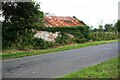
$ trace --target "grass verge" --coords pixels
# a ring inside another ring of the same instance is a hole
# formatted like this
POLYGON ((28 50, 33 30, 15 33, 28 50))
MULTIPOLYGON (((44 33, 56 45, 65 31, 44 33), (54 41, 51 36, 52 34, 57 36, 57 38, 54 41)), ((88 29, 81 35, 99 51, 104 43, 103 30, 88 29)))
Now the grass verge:
MULTIPOLYGON (((120 69, 118 67, 118 57, 114 57, 116 58, 113 58, 105 62, 92 66, 85 68, 84 69, 77 72, 71 73, 57 79, 68 78, 118 78, 118 72, 120 72, 120 69)), ((120 57, 119 58, 120 60, 120 57)))
POLYGON ((1 57, 2 55, 2 60, 9 59, 18 58, 22 57, 29 56, 37 55, 44 54, 52 52, 56 52, 61 51, 73 49, 82 48, 84 47, 97 45, 102 44, 114 42, 117 42, 119 40, 111 40, 109 41, 101 41, 89 42, 81 44, 70 45, 58 47, 59 48, 55 48, 43 50, 35 50, 28 52, 12 52, 11 54, 11 52, 0 54, 1 57))

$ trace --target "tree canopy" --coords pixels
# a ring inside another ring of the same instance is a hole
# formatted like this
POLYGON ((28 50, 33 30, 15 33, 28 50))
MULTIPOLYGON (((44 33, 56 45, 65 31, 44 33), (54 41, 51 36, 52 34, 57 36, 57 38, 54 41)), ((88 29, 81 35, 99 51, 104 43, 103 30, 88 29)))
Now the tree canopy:
POLYGON ((21 36, 19 35, 25 35, 30 31, 31 31, 32 28, 35 27, 43 26, 43 16, 44 18, 43 12, 38 9, 40 9, 40 5, 38 3, 32 2, 2 2, 2 13, 3 11, 2 16, 3 16, 5 20, 3 21, 2 32, 3 36, 3 40, 7 40, 14 41, 19 37, 21 36))
POLYGON ((120 31, 120 20, 118 20, 115 24, 115 26, 114 26, 119 33, 120 31))

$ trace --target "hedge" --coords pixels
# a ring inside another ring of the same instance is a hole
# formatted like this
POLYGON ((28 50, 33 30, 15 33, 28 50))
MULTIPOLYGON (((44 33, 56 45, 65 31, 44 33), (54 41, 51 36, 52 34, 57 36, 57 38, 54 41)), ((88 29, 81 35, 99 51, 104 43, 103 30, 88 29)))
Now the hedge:
POLYGON ((34 38, 33 39, 33 35, 36 34, 32 32, 28 32, 27 35, 20 35, 19 39, 15 40, 17 42, 8 41, 4 40, 6 41, 3 41, 4 48, 2 49, 11 49, 11 48, 23 50, 39 49, 44 49, 56 47, 70 44, 78 43, 81 44, 79 43, 84 43, 90 41, 94 41, 109 40, 117 39, 117 34, 113 32, 92 32, 90 31, 90 27, 88 26, 80 27, 82 26, 78 26, 74 27, 38 27, 33 29, 36 29, 38 31, 46 31, 54 33, 56 32, 60 32, 60 35, 62 36, 58 36, 55 41, 56 42, 48 42, 42 39, 34 38), (74 38, 72 38, 66 34, 70 34, 74 36, 74 38))

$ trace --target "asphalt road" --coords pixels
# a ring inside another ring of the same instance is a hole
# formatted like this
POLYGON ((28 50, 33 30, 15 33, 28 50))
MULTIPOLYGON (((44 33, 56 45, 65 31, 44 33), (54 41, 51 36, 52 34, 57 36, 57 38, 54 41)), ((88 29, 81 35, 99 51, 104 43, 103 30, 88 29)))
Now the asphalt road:
POLYGON ((21 58, 11 60, 3 61, 2 64, 3 64, 2 67, 3 72, 2 77, 5 78, 53 78, 61 76, 65 74, 79 70, 84 68, 85 67, 97 64, 109 59, 110 58, 114 57, 118 55, 118 44, 116 41, 115 43, 101 44, 103 45, 92 46, 84 48, 69 50, 47 54, 33 56, 21 58))

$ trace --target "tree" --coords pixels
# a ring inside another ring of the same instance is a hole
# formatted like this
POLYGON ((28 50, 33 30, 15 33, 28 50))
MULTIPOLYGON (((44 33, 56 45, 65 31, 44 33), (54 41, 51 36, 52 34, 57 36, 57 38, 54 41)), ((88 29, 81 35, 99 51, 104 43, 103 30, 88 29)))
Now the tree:
POLYGON ((99 29, 95 28, 94 27, 93 32, 97 32, 98 30, 99 29))
POLYGON ((119 20, 115 23, 114 27, 116 30, 117 31, 120 33, 120 20, 119 20))
POLYGON ((109 32, 114 31, 113 26, 112 28, 113 24, 105 24, 104 29, 105 27, 104 31, 107 32, 109 32))
POLYGON ((9 40, 14 42, 16 39, 23 35, 25 35, 29 32, 30 32, 32 28, 42 26, 43 24, 43 16, 44 18, 43 12, 38 10, 40 6, 38 3, 36 5, 35 2, 2 2, 2 9, 3 13, 2 16, 3 16, 5 20, 3 21, 3 25, 2 30, 4 31, 2 31, 4 41, 5 40, 9 40))
POLYGON ((99 30, 101 32, 105 31, 104 30, 102 25, 99 25, 98 31, 99 30))
POLYGON ((30 43, 32 41, 30 41, 33 36, 33 34, 32 29, 35 28, 43 26, 44 22, 43 24, 43 19, 44 15, 42 11, 39 10, 40 6, 38 3, 32 2, 2 2, 2 13, 3 11, 2 16, 3 16, 5 20, 1 23, 3 23, 2 27, 2 31, 3 47, 6 47, 3 45, 8 45, 8 41, 11 46, 12 44, 10 43, 14 43, 18 46, 21 46, 22 48, 22 46, 30 43))

